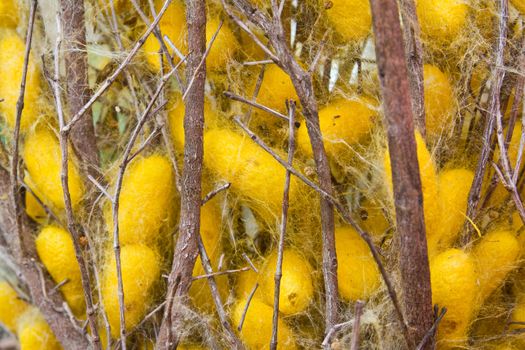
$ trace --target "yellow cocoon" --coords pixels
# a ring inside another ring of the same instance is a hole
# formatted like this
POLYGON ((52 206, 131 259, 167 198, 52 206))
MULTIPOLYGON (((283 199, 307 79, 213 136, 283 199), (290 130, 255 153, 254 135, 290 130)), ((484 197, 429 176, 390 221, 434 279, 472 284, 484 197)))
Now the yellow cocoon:
MULTIPOLYGON (((435 240, 435 235, 439 235, 441 224, 441 207, 438 195, 439 194, 438 179, 435 165, 431 155, 426 146, 424 140, 419 132, 415 132, 415 136, 417 148, 417 152, 422 188, 424 212, 424 217, 425 221, 427 238, 430 242, 435 240)), ((392 172, 389 152, 387 151, 384 157, 384 167, 387 186, 391 194, 393 189, 392 180, 392 172)))
MULTIPOLYGON (((272 109, 286 114, 286 100, 292 99, 298 103, 300 103, 294 87, 290 78, 281 68, 274 64, 266 66, 262 83, 257 98, 258 103, 272 109)), ((274 116, 268 116, 272 122, 278 119, 274 116)), ((257 113, 267 113, 265 112, 257 111, 257 113)))
MULTIPOLYGON (((26 136, 23 152, 23 156, 30 179, 31 188, 35 188, 37 193, 42 195, 42 200, 46 203, 55 208, 61 210, 65 208, 61 178, 61 154, 59 142, 54 133, 47 128, 41 127, 26 136)), ((68 176, 69 192, 73 209, 78 208, 84 194, 84 186, 72 154, 72 150, 69 148, 68 176)))
MULTIPOLYGON (((261 215, 268 222, 274 220, 276 216, 280 215, 284 188, 285 169, 271 156, 258 146, 248 137, 244 137, 232 131, 224 129, 215 129, 204 133, 204 163, 219 178, 230 182, 233 190, 249 201, 249 205, 261 215)), ((290 192, 290 204, 292 207, 295 201, 299 184, 296 178, 292 177, 290 192)))
MULTIPOLYGON (((13 31, 6 31, 0 38, 0 71, 0 75, 2 78, 2 84, 0 84, 0 98, 5 99, 0 104, 0 113, 7 123, 10 128, 14 128, 16 116, 16 104, 19 97, 21 79, 24 64, 25 44, 23 40, 13 31)), ((39 112, 37 100, 40 93, 40 82, 41 78, 39 70, 32 55, 30 55, 26 83, 24 103, 25 106, 22 113, 20 125, 22 132, 26 131, 32 126, 39 115, 39 112)), ((0 0, 0 23, 4 23, 2 8, 0 0)))
MULTIPOLYGON (((241 273, 237 277, 235 287, 235 295, 239 298, 248 298, 259 278, 259 276, 254 270, 250 269, 241 273)), ((254 298, 260 297, 261 293, 260 292, 261 288, 259 286, 254 294, 254 298)))
POLYGON ((360 210, 359 214, 361 226, 370 234, 375 238, 381 238, 387 231, 390 227, 390 223, 385 215, 385 213, 382 206, 375 202, 369 199, 365 199, 360 206, 360 210))
MULTIPOLYGON (((217 71, 219 70, 224 71, 231 57, 233 57, 239 46, 237 39, 227 22, 223 22, 222 26, 214 42, 206 59, 206 64, 207 70, 217 71)), ((209 18, 206 24, 206 39, 208 45, 219 26, 220 20, 216 17, 209 18)))
POLYGON ((28 307, 27 303, 22 300, 18 296, 17 292, 13 289, 9 283, 5 281, 0 281, 0 321, 10 332, 15 332, 16 328, 16 324, 21 315, 25 312, 28 307))
MULTIPOLYGON (((272 328, 273 308, 267 305, 259 299, 254 298, 251 301, 245 317, 242 329, 239 333, 241 339, 248 349, 267 349, 270 345, 272 334, 272 328)), ((277 349, 288 350, 293 350, 297 349, 292 331, 279 316, 278 325, 278 340, 277 349)), ((232 314, 233 328, 237 329, 244 311, 246 304, 246 299, 242 298, 234 306, 232 314)))
MULTIPOLYGON (((376 113, 373 109, 373 105, 371 100, 366 98, 359 98, 355 100, 339 99, 328 104, 319 111, 319 118, 321 133, 323 137, 325 149, 328 155, 334 159, 338 159, 352 153, 348 147, 362 141, 364 137, 368 135, 373 126, 372 120, 376 113)), ((297 143, 299 148, 311 158, 313 154, 305 120, 297 131, 297 143)))
POLYGON ((0 0, 0 27, 11 28, 16 28, 18 24, 19 20, 17 0, 0 0))
POLYGON ((38 309, 32 308, 25 312, 17 323, 17 333, 21 350, 57 350, 62 349, 51 329, 38 309))
POLYGON ((448 43, 456 38, 466 23, 468 11, 468 7, 465 0, 417 0, 416 5, 417 15, 420 23, 422 34, 437 43, 448 43))
MULTIPOLYGON (((151 249, 144 245, 138 244, 132 244, 121 247, 121 266, 123 286, 125 301, 125 312, 126 330, 129 331, 141 321, 147 311, 152 298, 152 286, 160 279, 160 257, 151 249)), ((106 262, 104 268, 104 274, 102 282, 102 296, 106 312, 111 328, 112 337, 117 338, 120 332, 120 323, 118 293, 118 284, 116 266, 114 254, 111 252, 110 257, 106 262)))
MULTIPOLYGON (((217 271, 217 266, 221 251, 221 215, 216 203, 216 198, 201 207, 200 233, 205 248, 212 265, 214 271, 217 271)), ((189 293, 193 303, 199 309, 210 312, 214 310, 215 305, 212 297, 207 279, 200 279, 192 282, 189 293)), ((223 301, 228 293, 228 275, 214 276, 223 301)), ((194 277, 206 274, 199 254, 192 273, 194 277)))
MULTIPOLYGON (((286 315, 296 314, 305 310, 313 300, 314 294, 313 280, 312 279, 313 269, 306 259, 297 252, 287 248, 283 253, 282 275, 280 287, 279 306, 279 311, 286 315)), ((277 263, 277 252, 273 252, 267 260, 260 274, 260 286, 264 301, 269 305, 273 307, 274 301, 275 275, 277 263)))
POLYGON ((512 5, 522 14, 525 14, 525 2, 522 0, 511 0, 512 5))
POLYGON ((82 285, 80 269, 76 259, 73 241, 68 231, 56 226, 46 226, 39 233, 35 241, 36 249, 40 259, 53 279, 57 284, 62 282, 67 279, 67 283, 60 287, 60 289, 66 301, 75 315, 80 318, 85 312, 85 302, 82 285))
POLYGON ((439 175, 439 179, 441 207, 446 215, 442 215, 441 228, 441 233, 436 237, 434 241, 428 243, 430 247, 440 249, 445 249, 450 247, 457 237, 466 219, 466 214, 468 197, 474 176, 473 171, 463 168, 456 168, 442 171, 439 175))
MULTIPOLYGON (((174 177, 170 160, 164 156, 156 154, 150 156, 138 158, 130 165, 125 174, 122 185, 118 212, 120 244, 149 243, 156 242, 161 236, 161 229, 172 225, 175 199, 174 177)), ((105 212, 108 234, 111 238, 113 234, 113 220, 111 206, 107 205, 105 212)))
POLYGON ((25 206, 27 215, 31 218, 36 222, 41 223, 45 221, 47 214, 43 206, 39 203, 35 197, 30 191, 26 191, 25 196, 25 206))
POLYGON ((339 292, 342 298, 349 301, 364 300, 368 299, 380 286, 380 276, 379 271, 368 246, 355 230, 348 226, 336 228, 335 234, 336 252, 338 260, 338 265, 337 274, 339 286, 339 292))
POLYGON ((455 111, 455 101, 453 89, 446 74, 441 71, 438 67, 427 64, 424 67, 424 97, 425 115, 426 129, 428 136, 434 138, 438 137, 450 127, 450 123, 455 111))
POLYGON ((326 15, 336 32, 340 34, 341 38, 347 41, 355 41, 363 39, 367 37, 371 30, 371 20, 372 22, 371 11, 369 1, 365 0, 331 0, 331 7, 326 9, 326 15))
MULTIPOLYGON (((186 26, 185 7, 183 1, 176 0, 171 3, 160 21, 159 26, 168 51, 174 58, 175 64, 179 61, 178 56, 174 55, 174 51, 172 47, 163 37, 167 35, 170 40, 183 55, 187 53, 186 32, 186 26)), ((159 54, 161 47, 157 39, 154 34, 151 34, 144 43, 143 50, 145 57, 151 68, 157 71, 160 69, 160 58, 159 54)), ((164 1, 156 1, 157 5, 156 7, 157 13, 162 7, 164 1)), ((163 57, 164 66, 167 67, 167 62, 163 57)))
POLYGON ((460 346, 467 340, 467 332, 474 312, 476 308, 477 294, 477 278, 474 260, 470 255, 458 249, 449 249, 438 255, 433 258, 430 263, 432 297, 433 305, 437 304, 440 308, 447 307, 447 312, 439 325, 437 338, 443 347, 451 346, 460 346))
POLYGON ((521 249, 519 241, 511 231, 501 230, 495 230, 485 235, 473 249, 473 254, 476 259, 477 269, 479 284, 479 295, 482 302, 496 289, 501 285, 509 272, 518 267, 518 261, 521 249))

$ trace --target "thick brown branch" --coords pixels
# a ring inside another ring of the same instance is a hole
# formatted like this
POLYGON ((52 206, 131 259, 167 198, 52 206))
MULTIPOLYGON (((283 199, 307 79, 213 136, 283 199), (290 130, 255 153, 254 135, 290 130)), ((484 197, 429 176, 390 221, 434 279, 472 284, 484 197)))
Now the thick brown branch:
MULTIPOLYGON (((85 19, 84 21, 84 0, 61 0, 61 19, 64 39, 65 75, 67 88, 66 93, 67 106, 69 110, 69 115, 76 115, 88 101, 91 93, 88 82, 85 19)), ((87 108, 84 113, 89 116, 81 119, 71 130, 71 141, 76 153, 80 160, 85 172, 95 178, 99 179, 98 172, 99 160, 93 121, 91 117, 91 109, 87 108)))
MULTIPOLYGON (((402 295, 402 303, 409 328, 409 347, 412 348, 421 341, 433 323, 432 298, 423 209, 423 200, 414 132, 414 126, 403 40, 399 19, 398 6, 396 0, 371 0, 374 32, 376 41, 376 52, 389 144, 397 227, 400 243, 399 260, 400 264, 402 295)), ((432 347, 433 342, 429 342, 428 348, 432 347)))
POLYGON ((414 114, 415 124, 422 134, 425 135, 425 119, 424 96, 423 58, 423 50, 420 38, 420 29, 414 0, 401 0, 400 3, 402 8, 401 11, 403 23, 404 36, 410 87, 411 94, 412 108, 414 114))
POLYGON ((179 333, 174 331, 183 319, 175 299, 180 298, 185 298, 192 282, 192 272, 198 253, 198 237, 200 228, 201 182, 203 154, 204 100, 204 93, 206 73, 206 65, 203 61, 206 49, 206 5, 204 0, 187 1, 186 17, 188 28, 188 47, 189 53, 187 57, 186 78, 189 82, 195 75, 193 83, 187 91, 187 98, 184 102, 185 106, 184 126, 185 138, 181 199, 181 208, 179 234, 176 244, 172 268, 169 276, 165 310, 157 341, 157 349, 169 349, 176 348, 180 339, 179 333))

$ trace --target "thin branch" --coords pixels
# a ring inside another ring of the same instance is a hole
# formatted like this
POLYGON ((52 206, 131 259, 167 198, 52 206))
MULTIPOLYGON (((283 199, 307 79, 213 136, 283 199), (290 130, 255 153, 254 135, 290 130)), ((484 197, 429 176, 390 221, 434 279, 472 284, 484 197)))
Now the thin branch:
MULTIPOLYGON (((477 165, 473 182, 469 194, 468 200, 467 217, 472 220, 476 220, 484 175, 491 155, 491 142, 494 130, 494 125, 497 114, 500 107, 500 94, 505 72, 503 68, 504 60, 504 51, 506 47, 508 7, 507 0, 499 0, 499 9, 500 13, 499 20, 498 33, 495 50, 495 65, 492 71, 492 87, 491 85, 488 113, 484 114, 486 119, 485 129, 482 137, 483 144, 479 160, 477 165)), ((467 235, 463 237, 464 244, 469 240, 468 233, 471 231, 466 229, 467 235)))
POLYGON ((361 316, 363 311, 364 303, 360 301, 357 301, 355 305, 355 318, 353 326, 352 335, 352 341, 350 350, 358 350, 359 348, 360 332, 360 324, 361 316))
MULTIPOLYGON (((14 208, 15 219, 17 232, 22 235, 22 200, 20 195, 18 178, 19 164, 19 147, 20 127, 24 103, 27 75, 30 57, 37 2, 38 1, 32 0, 31 2, 28 28, 26 34, 26 38, 24 58, 19 95, 16 106, 16 113, 15 124, 13 132, 13 147, 11 163, 10 184, 11 182, 11 198, 14 208)), ((15 254, 16 258, 20 260, 22 253, 21 241, 19 236, 15 234, 16 249, 13 253, 15 254)))
MULTIPOLYGON (((280 294, 280 287, 282 275, 282 270, 285 238, 288 218, 289 200, 289 196, 291 175, 290 171, 286 170, 285 175, 284 193, 283 194, 282 209, 280 233, 278 245, 278 251, 275 276, 274 277, 275 282, 274 289, 274 299, 272 325, 272 336, 270 346, 271 350, 277 350, 278 332, 279 306, 280 294)), ((290 100, 288 104, 289 112, 289 132, 288 155, 288 164, 292 167, 295 148, 295 114, 296 106, 294 101, 290 100)))
POLYGON ((95 312, 93 305, 93 298, 89 271, 85 259, 83 255, 82 246, 80 242, 81 236, 74 216, 69 188, 68 173, 68 165, 69 161, 68 154, 68 133, 63 131, 65 123, 61 97, 60 76, 60 51, 62 39, 62 33, 61 20, 59 15, 57 15, 57 38, 56 45, 54 49, 54 67, 55 71, 53 81, 51 81, 59 123, 60 132, 59 135, 59 140, 61 152, 61 181, 68 229, 72 237, 76 259, 79 266, 84 297, 86 305, 86 314, 91 330, 91 340, 92 344, 95 349, 101 349, 100 338, 99 338, 95 312))
POLYGON ((212 199, 221 192, 230 188, 231 187, 231 183, 226 183, 216 188, 207 194, 203 199, 201 203, 201 205, 203 205, 212 199))
POLYGON ((244 306, 243 312, 239 321, 237 328, 238 331, 241 332, 248 309, 251 302, 259 286, 259 284, 257 281, 256 283, 252 289, 246 301, 245 308, 244 306))
POLYGON ((217 276, 234 274, 251 270, 251 267, 242 267, 244 268, 237 269, 233 269, 221 271, 207 273, 203 275, 192 277, 193 281, 217 276))
POLYGON ((255 100, 249 100, 241 96, 240 96, 226 90, 223 94, 227 97, 235 101, 243 102, 244 103, 248 105, 269 113, 283 120, 288 121, 289 119, 287 116, 281 113, 270 108, 255 102, 255 100))
POLYGON ((430 339, 435 336, 435 333, 438 326, 441 321, 445 315, 447 311, 447 308, 443 307, 445 308, 442 308, 440 313, 439 315, 434 322, 432 326, 425 335, 424 337, 417 347, 416 350, 423 350, 426 346, 430 339))

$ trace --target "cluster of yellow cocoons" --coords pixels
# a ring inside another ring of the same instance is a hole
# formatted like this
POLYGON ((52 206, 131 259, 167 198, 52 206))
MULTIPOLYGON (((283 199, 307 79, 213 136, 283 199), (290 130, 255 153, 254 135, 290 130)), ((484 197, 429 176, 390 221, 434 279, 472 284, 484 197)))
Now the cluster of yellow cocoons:
POLYGON ((0 323, 10 331, 18 336, 20 349, 25 350, 43 349, 48 350, 58 350, 62 349, 44 318, 37 308, 28 304, 20 298, 16 290, 6 281, 0 281, 0 323))
MULTIPOLYGON (((154 286, 159 283, 162 260, 161 255, 162 244, 169 240, 168 235, 173 228, 174 220, 175 187, 172 166, 168 157, 156 154, 135 159, 130 165, 124 176, 122 186, 118 213, 121 268, 124 293, 124 306, 126 311, 125 326, 127 332, 133 328, 141 321, 153 301, 154 295, 154 286)), ((118 294, 118 285, 116 261, 112 246, 114 229, 112 211, 108 204, 105 211, 105 215, 108 235, 107 240, 108 244, 102 271, 102 298, 111 329, 111 335, 116 338, 120 333, 120 312, 118 294)))

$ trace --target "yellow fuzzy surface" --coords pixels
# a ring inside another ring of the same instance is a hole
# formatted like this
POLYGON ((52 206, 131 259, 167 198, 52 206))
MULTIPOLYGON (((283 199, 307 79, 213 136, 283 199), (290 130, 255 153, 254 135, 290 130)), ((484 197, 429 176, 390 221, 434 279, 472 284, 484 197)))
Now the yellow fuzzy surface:
MULTIPOLYGON (((152 299, 152 286, 159 281, 160 275, 160 257, 151 249, 144 245, 136 244, 132 244, 121 247, 121 268, 125 299, 126 320, 126 330, 130 330, 138 324, 144 316, 152 299)), ((106 262, 104 268, 104 273, 102 281, 102 296, 105 309, 111 328, 111 333, 113 337, 117 337, 120 332, 120 326, 118 292, 118 284, 115 259, 114 255, 111 251, 110 257, 106 262)))
MULTIPOLYGON (((225 180, 231 183, 231 188, 246 199, 250 206, 268 221, 273 220, 275 216, 280 215, 284 188, 285 170, 275 159, 258 146, 248 137, 242 136, 232 131, 224 129, 217 129, 206 132, 204 136, 204 163, 215 175, 218 179, 225 180)), ((299 185, 296 178, 292 177, 290 192, 290 205, 294 203, 299 185)))
POLYGON ((19 21, 19 17, 18 10, 19 12, 18 3, 16 0, 0 0, 0 27, 12 28, 16 28, 19 21))
MULTIPOLYGON (((439 199, 439 190, 437 173, 433 158, 426 146, 425 142, 420 133, 416 131, 415 135, 417 150, 417 154, 420 172, 420 176, 422 188, 424 212, 424 216, 426 228, 427 239, 430 241, 434 240, 436 235, 439 235, 441 224, 441 207, 439 199)), ((389 153, 387 150, 384 157, 384 165, 386 181, 389 190, 392 194, 392 170, 389 153)))
MULTIPOLYGON (((282 274, 280 287, 279 310, 282 314, 287 315, 296 314, 305 311, 312 301, 314 296, 314 284, 312 278, 313 269, 306 259, 297 252, 290 249, 286 249, 283 255, 282 274)), ((262 296, 267 305, 273 306, 274 302, 275 279, 274 281, 277 263, 277 252, 273 252, 269 257, 260 273, 260 285, 262 296)))
MULTIPOLYGON (((155 242, 161 238, 165 238, 161 234, 161 229, 172 227, 175 207, 175 182, 171 162, 167 157, 157 154, 135 159, 126 172, 123 179, 118 212, 120 244, 149 243, 155 242)), ((105 211, 105 216, 109 238, 113 237, 113 223, 112 210, 108 204, 105 211)))
POLYGON ((12 332, 16 332, 16 325, 17 321, 20 317, 26 310, 29 306, 24 301, 19 298, 17 293, 11 286, 8 282, 4 281, 0 281, 0 323, 12 332))
MULTIPOLYGON (((352 154, 349 148, 362 141, 370 132, 373 126, 373 118, 376 114, 372 101, 367 98, 359 98, 355 100, 339 99, 334 101, 319 110, 319 117, 320 127, 324 142, 325 149, 328 155, 334 159, 340 160, 343 156, 352 154)), ((311 158, 313 154, 305 120, 297 130, 297 144, 299 149, 311 158)))
POLYGON ((465 25, 467 19, 468 7, 466 1, 460 0, 416 0, 417 15, 420 23, 422 34, 427 37, 438 42, 448 43, 457 37, 465 25))
MULTIPOLYGON (((285 100, 292 99, 298 102, 299 100, 295 91, 295 89, 289 76, 280 68, 276 64, 271 64, 266 67, 261 87, 257 96, 257 102, 260 104, 282 113, 286 114, 285 100)), ((263 114, 271 121, 276 120, 276 117, 266 114, 266 112, 256 112, 263 114)))
POLYGON ((466 253, 458 249, 449 249, 434 257, 430 262, 431 283, 432 291, 432 302, 440 307, 446 307, 447 311, 438 328, 438 341, 443 349, 455 345, 460 346, 467 340, 467 332, 474 312, 476 308, 477 282, 477 278, 474 259, 466 253))
POLYGON ((447 132, 455 112, 455 99, 451 84, 446 74, 437 67, 432 65, 426 64, 424 67, 424 96, 425 114, 426 130, 428 135, 433 138, 439 137, 443 133, 447 132))
POLYGON ((525 2, 522 0, 510 0, 510 2, 521 14, 525 14, 525 2))
POLYGON ((35 197, 30 191, 26 191, 25 196, 25 205, 26 213, 36 222, 41 223, 46 220, 47 214, 43 206, 39 203, 35 197))
POLYGON ((337 275, 338 279, 340 296, 344 299, 349 301, 364 300, 368 299, 380 286, 380 276, 379 271, 368 246, 365 242, 353 228, 349 227, 340 227, 335 230, 336 250, 338 261, 337 275))
POLYGON ((62 349, 51 329, 40 312, 35 308, 31 308, 19 319, 17 326, 17 333, 21 350, 58 350, 62 349))
MULTIPOLYGON (((0 63, 0 75, 2 78, 2 84, 0 84, 0 97, 5 100, 0 104, 0 114, 7 123, 10 128, 14 128, 16 116, 16 104, 19 97, 25 51, 25 42, 13 31, 2 31, 0 34, 0 63)), ((24 103, 24 108, 22 113, 20 127, 23 132, 28 130, 39 116, 38 97, 41 92, 40 84, 41 78, 39 68, 36 64, 35 59, 31 54, 28 67, 24 103)), ((3 22, 3 15, 2 8, 0 5, 0 27, 3 22)))
MULTIPOLYGON (((222 222, 220 212, 215 199, 206 203, 201 209, 200 233, 205 248, 212 265, 213 270, 217 272, 217 266, 221 253, 221 230, 222 222)), ((200 279, 192 282, 189 292, 189 294, 195 307, 207 311, 213 311, 215 306, 210 290, 207 279, 200 279)), ((229 287, 227 274, 215 277, 222 300, 225 300, 228 294, 229 287)), ((193 271, 193 276, 205 275, 205 271, 201 261, 200 255, 198 256, 193 271)))
MULTIPOLYGON (((239 298, 248 298, 248 297, 252 291, 259 279, 259 275, 253 270, 251 269, 241 273, 237 276, 235 287, 235 295, 239 298)), ((261 288, 258 287, 254 295, 254 298, 261 296, 261 288)))
MULTIPOLYGON (((273 308, 267 305, 260 300, 254 298, 251 302, 245 317, 242 329, 239 333, 241 339, 248 349, 264 349, 269 347, 271 341, 272 331, 272 326, 273 308)), ((293 350, 297 348, 292 330, 279 317, 278 326, 278 344, 277 349, 288 350, 293 350)), ((246 299, 239 299, 233 307, 232 314, 233 328, 236 329, 240 322, 246 303, 246 299)))
MULTIPOLYGON (((183 2, 176 0, 170 4, 159 23, 163 38, 167 35, 169 39, 182 54, 185 54, 187 50, 186 35, 186 26, 185 7, 183 2)), ((144 43, 143 49, 143 54, 151 68, 157 72, 160 68, 160 58, 159 54, 161 47, 156 37, 152 33, 144 43)), ((165 39, 164 42, 169 53, 173 56, 175 51, 173 49, 165 39)), ((162 8, 163 2, 157 0, 157 12, 162 8)), ((174 61, 175 63, 179 61, 178 56, 175 54, 174 61)), ((166 67, 168 61, 164 60, 164 66, 166 67)))
POLYGON ((471 187, 474 176, 473 171, 463 168, 455 168, 442 171, 439 175, 439 197, 441 201, 441 207, 445 214, 442 218, 440 232, 432 242, 429 242, 429 246, 433 249, 439 250, 449 248, 457 237, 466 219, 466 215, 468 195, 471 187))
POLYGON ((330 8, 326 9, 326 15, 333 28, 345 41, 355 41, 364 39, 371 31, 371 26, 372 20, 370 6, 368 0, 332 0, 330 8))
POLYGON ((498 229, 486 234, 473 249, 473 254, 476 259, 476 268, 478 273, 479 283, 479 293, 481 300, 485 299, 497 288, 501 285, 508 273, 517 266, 521 251, 520 243, 513 232, 505 230, 498 229))
MULTIPOLYGON (((65 208, 61 178, 61 154, 59 142, 55 134, 47 128, 40 127, 27 135, 23 150, 23 156, 31 182, 38 192, 42 194, 42 200, 54 208, 61 210, 65 208)), ((69 149, 68 176, 69 191, 73 208, 77 209, 84 195, 84 186, 78 169, 76 166, 71 148, 69 149)))
POLYGON ((383 236, 387 231, 391 225, 386 216, 384 210, 383 206, 369 199, 367 199, 361 203, 359 215, 361 227, 365 230, 375 238, 379 238, 383 236))
POLYGON ((35 241, 37 252, 41 261, 53 279, 57 284, 62 282, 67 279, 67 283, 63 285, 60 289, 72 311, 77 317, 81 317, 85 311, 85 301, 82 286, 80 269, 76 259, 73 241, 69 232, 57 226, 45 226, 39 233, 35 241))
MULTIPOLYGON (((517 297, 516 303, 512 311, 511 317, 511 321, 514 322, 525 322, 525 294, 522 294, 517 297)), ((524 329, 525 325, 521 324, 513 324, 515 325, 511 325, 511 329, 524 329)))
MULTIPOLYGON (((227 22, 223 22, 222 26, 212 46, 206 59, 206 66, 208 70, 217 71, 225 71, 227 63, 229 62, 237 50, 239 45, 235 35, 227 22)), ((206 40, 208 45, 209 45, 213 36, 219 27, 220 21, 219 17, 213 17, 208 19, 206 26, 206 40)))

